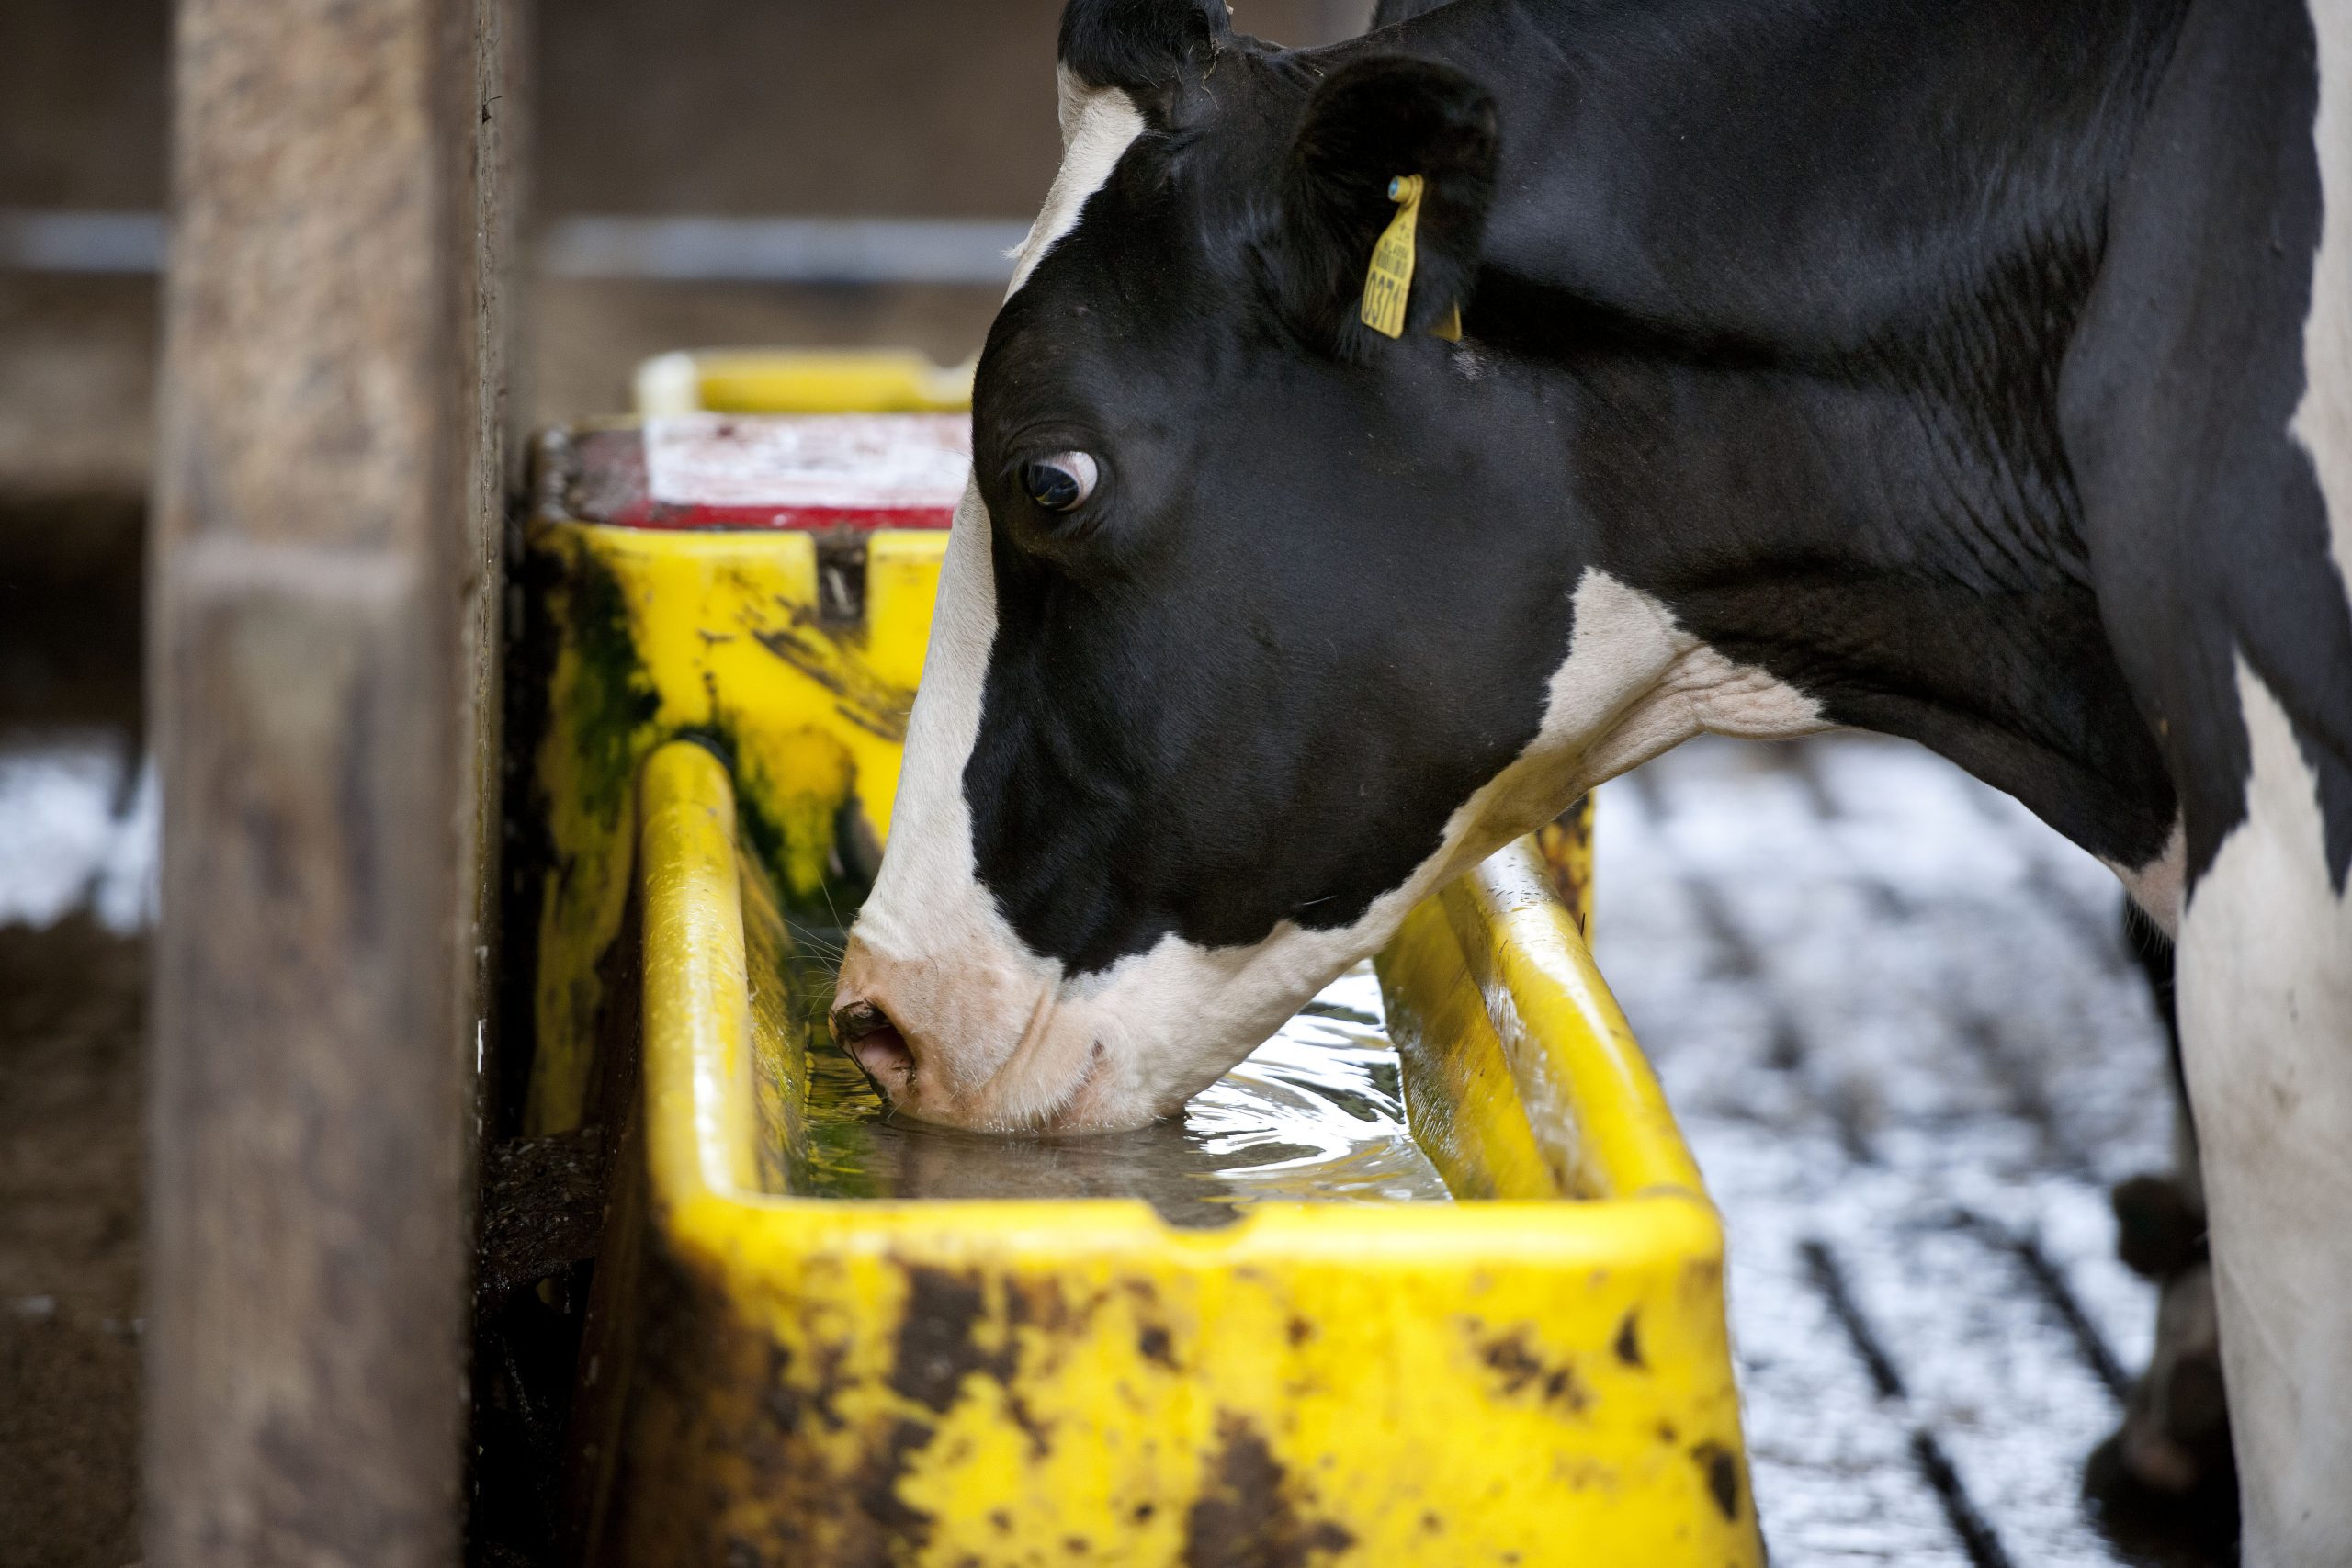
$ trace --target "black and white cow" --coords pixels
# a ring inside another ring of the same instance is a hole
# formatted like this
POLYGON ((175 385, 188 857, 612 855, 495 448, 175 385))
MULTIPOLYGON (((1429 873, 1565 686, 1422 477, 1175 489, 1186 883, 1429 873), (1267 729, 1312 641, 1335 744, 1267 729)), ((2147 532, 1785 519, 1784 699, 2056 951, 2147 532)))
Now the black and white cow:
POLYGON ((2178 945, 2187 1067, 2202 1143, 2252 1563, 2352 1563, 2352 4, 2345 0, 1461 0, 1341 46, 1287 52, 1235 34, 1220 0, 1075 0, 1061 28, 1062 164, 978 368, 973 485, 954 528, 888 857, 842 967, 836 1029, 899 1106, 921 1118, 980 1127, 1127 1128, 1169 1112, 1243 1055, 1319 986, 1385 941, 1414 901, 1589 788, 1702 731, 1773 738, 1849 725, 1914 738, 2019 799, 2114 870, 2178 945), (1369 259, 1402 174, 1425 180, 1407 332, 1392 341, 1357 321, 1369 259), (1459 344, 1429 333, 1460 306, 1459 344))

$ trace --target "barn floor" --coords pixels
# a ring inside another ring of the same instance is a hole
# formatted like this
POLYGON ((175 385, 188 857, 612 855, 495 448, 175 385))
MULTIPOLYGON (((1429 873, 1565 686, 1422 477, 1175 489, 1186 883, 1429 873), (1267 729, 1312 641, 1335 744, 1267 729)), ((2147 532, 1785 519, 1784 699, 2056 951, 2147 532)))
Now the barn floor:
POLYGON ((1598 816, 1596 953, 1661 1076, 1728 1224, 1732 1313, 1758 1500, 1777 1568, 1856 1563, 2056 1568, 2217 1561, 2174 1539, 2109 1540, 2081 1497, 2083 1459, 2120 1421, 2125 1373, 2144 1362, 2153 1332, 2154 1291, 2117 1262, 2107 1190, 2120 1177, 2166 1168, 2172 1115, 2163 1031, 2126 943, 2115 879, 2016 805, 1913 746, 1844 735, 1776 748, 1698 741, 1601 792, 1598 816))

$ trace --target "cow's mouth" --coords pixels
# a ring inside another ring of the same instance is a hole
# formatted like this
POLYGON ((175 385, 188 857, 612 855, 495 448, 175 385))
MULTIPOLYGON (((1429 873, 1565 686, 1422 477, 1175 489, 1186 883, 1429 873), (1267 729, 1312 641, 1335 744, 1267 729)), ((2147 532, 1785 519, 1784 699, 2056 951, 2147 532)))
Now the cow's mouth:
POLYGON ((832 1013, 830 1022, 836 1042, 888 1102, 895 1103, 910 1084, 915 1066, 914 1055, 900 1031, 880 1009, 868 1002, 855 1002, 832 1013))

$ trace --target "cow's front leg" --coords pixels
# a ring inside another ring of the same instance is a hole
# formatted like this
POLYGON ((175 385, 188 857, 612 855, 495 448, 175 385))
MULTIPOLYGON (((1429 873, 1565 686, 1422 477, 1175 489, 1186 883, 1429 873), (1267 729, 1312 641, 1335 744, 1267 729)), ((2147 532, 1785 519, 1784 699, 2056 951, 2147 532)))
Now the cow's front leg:
POLYGON ((2157 1286, 2159 1295, 2153 1351, 2131 1393, 2120 1429, 2093 1454, 2086 1472, 2086 1490, 2102 1504, 2111 1526, 2129 1534, 2148 1531, 2184 1533, 2201 1542, 2225 1546, 2238 1534, 2237 1483, 2232 1455, 2210 1260, 2206 1251, 2207 1220, 2192 1171, 2181 1177, 2143 1176, 2120 1185, 2114 1196, 2124 1260, 2157 1286))
POLYGON ((2200 1143, 2224 1366, 2243 1499, 2246 1568, 2334 1568, 2352 1562, 2352 904, 2333 886, 2315 780, 2283 710, 2262 682, 2241 666, 2239 692, 2252 753, 2245 815, 2191 887, 2180 929, 2178 988, 2186 1073, 2200 1143))
MULTIPOLYGON (((2118 1186, 2113 1194, 2120 1258, 2159 1290, 2153 1353, 2131 1392, 2121 1427, 2090 1459, 2085 1483, 2120 1529, 2188 1529, 2201 1540, 2234 1541, 2237 1532, 2237 1484, 2231 1452, 2207 1236, 2209 1230, 2191 1113, 2181 1072, 2173 942, 2135 903, 2126 901, 2122 933, 2148 985, 2150 999, 2166 1032, 2170 1086, 2176 1104, 2175 1168, 2167 1176, 2139 1176, 2118 1186)), ((2177 902, 2165 918, 2177 921, 2177 902)))

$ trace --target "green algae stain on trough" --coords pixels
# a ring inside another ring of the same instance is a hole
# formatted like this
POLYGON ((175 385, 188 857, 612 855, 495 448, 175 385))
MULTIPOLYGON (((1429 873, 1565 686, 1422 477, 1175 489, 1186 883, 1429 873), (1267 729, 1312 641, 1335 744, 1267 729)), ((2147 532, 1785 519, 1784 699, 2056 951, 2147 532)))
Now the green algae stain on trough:
POLYGON ((616 823, 628 796, 631 778, 645 748, 642 734, 661 711, 661 698, 638 656, 627 595, 618 576, 592 550, 571 551, 566 608, 558 616, 568 627, 571 661, 569 723, 578 763, 575 778, 583 808, 597 818, 616 823))
MULTIPOLYGON (((528 829, 515 840, 514 906, 533 927, 526 940, 531 1038, 525 1131, 537 1135, 564 1131, 596 1112, 597 1044, 613 1027, 605 970, 627 917, 637 768, 662 740, 693 737, 724 759, 736 780, 746 836, 775 877, 784 911, 797 926, 837 927, 878 869, 880 833, 894 793, 942 542, 878 536, 867 545, 870 591, 843 615, 820 614, 819 542, 792 531, 664 533, 584 521, 558 510, 533 520, 521 580, 536 589, 527 642, 509 665, 533 689, 516 694, 517 743, 528 745, 528 829)), ((561 461, 560 442, 542 459, 561 461)))

